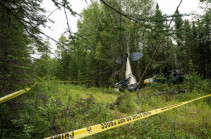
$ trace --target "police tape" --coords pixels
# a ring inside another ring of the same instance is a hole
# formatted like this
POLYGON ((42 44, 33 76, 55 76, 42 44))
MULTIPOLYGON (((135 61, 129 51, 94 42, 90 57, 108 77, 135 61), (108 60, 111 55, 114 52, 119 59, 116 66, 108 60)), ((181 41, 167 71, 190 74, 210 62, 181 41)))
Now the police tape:
POLYGON ((96 80, 79 80, 77 81, 54 81, 57 82, 94 82, 96 80))
POLYGON ((20 95, 28 91, 37 84, 35 83, 31 88, 29 87, 18 91, 8 95, 1 98, 0 99, 0 104, 5 102, 20 95))
POLYGON ((53 83, 70 83, 68 82, 73 83, 87 82, 93 82, 96 80, 79 80, 75 81, 51 81, 37 82, 37 84, 53 83))
POLYGON ((97 133, 101 132, 114 128, 139 120, 149 117, 153 115, 155 115, 159 113, 173 109, 194 101, 207 97, 210 97, 211 95, 211 94, 209 95, 208 95, 194 99, 187 101, 161 108, 149 111, 134 115, 119 119, 107 122, 106 122, 99 124, 84 128, 73 131, 68 132, 61 134, 50 137, 44 138, 47 139, 64 139, 77 138, 81 138, 96 134, 97 133))

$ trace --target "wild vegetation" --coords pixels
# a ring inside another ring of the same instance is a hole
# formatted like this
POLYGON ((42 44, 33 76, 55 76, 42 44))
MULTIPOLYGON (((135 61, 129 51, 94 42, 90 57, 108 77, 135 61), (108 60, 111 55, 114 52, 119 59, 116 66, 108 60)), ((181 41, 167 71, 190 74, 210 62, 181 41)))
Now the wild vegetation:
MULTIPOLYGON (((1 0, 0 6, 0 98, 13 92, 31 85, 36 82, 36 86, 26 93, 4 103, 0 104, 0 138, 42 138, 92 125, 147 111, 199 97, 210 93, 211 63, 211 52, 210 25, 211 19, 210 0, 201 0, 205 12, 201 15, 196 15, 192 21, 183 19, 184 15, 178 9, 174 15, 164 15, 154 0, 118 0, 94 1, 81 13, 77 33, 72 33, 67 26, 67 30, 57 42, 57 49, 54 54, 50 48, 49 42, 42 39, 43 34, 52 40, 51 36, 47 36, 40 28, 50 22, 49 17, 45 13, 45 9, 41 7, 42 0, 29 1, 25 0, 14 1, 1 0), (131 52, 142 52, 145 56, 139 61, 132 64, 133 73, 139 80, 161 39, 162 42, 144 78, 148 78, 172 69, 178 69, 186 74, 183 84, 157 83, 144 86, 142 81, 138 92, 119 92, 114 90, 113 85, 124 78, 125 65, 115 63, 116 59, 123 61, 127 45, 131 52), (94 80, 87 82, 58 82, 61 81, 81 81, 83 80, 94 80), (35 52, 42 55, 38 58, 33 58, 35 52), (173 19, 171 25, 168 23, 173 19)), ((86 138, 211 138, 211 98, 205 98, 170 111, 162 113, 140 121, 97 134, 86 138)), ((79 15, 71 9, 71 1, 61 0, 51 0, 57 8, 64 9, 65 14, 79 15)))
MULTIPOLYGON (((76 85, 68 83, 45 83, 39 84, 27 93, 7 103, 1 105, 1 119, 5 119, 1 123, 1 136, 4 138, 42 138, 93 125, 143 112, 163 107, 199 97, 210 93, 210 81, 202 80, 197 76, 194 83, 186 82, 178 86, 165 84, 158 84, 149 85, 139 91, 139 98, 135 92, 118 92, 111 88, 105 88, 87 87, 87 85, 76 85), (15 105, 15 108, 7 106, 8 104, 15 105)), ((154 116, 140 121, 97 134, 86 138, 171 138, 210 138, 211 134, 211 118, 210 120, 211 111, 210 104, 211 98, 206 98, 154 116)))

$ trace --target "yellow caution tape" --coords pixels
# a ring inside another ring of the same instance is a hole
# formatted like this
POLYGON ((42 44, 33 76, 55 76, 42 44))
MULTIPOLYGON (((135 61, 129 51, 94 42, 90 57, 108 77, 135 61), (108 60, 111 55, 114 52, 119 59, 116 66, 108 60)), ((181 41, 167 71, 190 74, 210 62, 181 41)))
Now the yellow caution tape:
POLYGON ((77 138, 81 138, 85 137, 101 132, 114 128, 139 120, 146 118, 150 116, 170 110, 174 108, 179 107, 188 103, 201 99, 206 97, 210 97, 211 95, 211 94, 209 95, 208 95, 191 100, 183 102, 173 105, 162 108, 161 108, 146 112, 134 115, 119 119, 107 122, 106 122, 99 124, 84 128, 73 131, 68 132, 61 134, 50 137, 44 138, 47 139, 64 139, 77 138))
POLYGON ((71 82, 94 82, 96 80, 80 80, 76 81, 57 81, 43 82, 38 82, 37 84, 51 83, 58 83, 71 82))
POLYGON ((54 81, 57 82, 92 82, 96 80, 80 80, 78 81, 54 81))
POLYGON ((20 95, 28 91, 34 86, 37 84, 35 83, 30 89, 29 87, 18 91, 8 95, 1 98, 0 99, 0 104, 7 101, 20 95))

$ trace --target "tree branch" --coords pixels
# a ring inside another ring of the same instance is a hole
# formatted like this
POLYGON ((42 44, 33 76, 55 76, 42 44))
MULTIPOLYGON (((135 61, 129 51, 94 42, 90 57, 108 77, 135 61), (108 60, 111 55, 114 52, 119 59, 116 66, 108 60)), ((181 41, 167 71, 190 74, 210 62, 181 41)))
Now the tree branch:
POLYGON ((66 2, 66 0, 65 0, 64 5, 64 11, 66 19, 68 29, 70 37, 71 35, 72 37, 72 35, 69 24, 67 15, 65 6, 66 2))
MULTIPOLYGON (((149 67, 150 66, 155 55, 161 45, 164 41, 164 39, 166 35, 165 36, 164 34, 163 39, 161 39, 156 48, 149 62, 142 75, 138 83, 139 85, 142 80, 149 67)), ((179 8, 183 0, 181 0, 174 13, 174 15, 175 15, 179 8)), ((173 20, 173 17, 175 16, 173 16, 168 26, 168 29, 166 30, 168 30, 173 20)))
POLYGON ((114 8, 103 0, 100 0, 103 4, 110 8, 114 11, 123 16, 137 23, 146 28, 152 29, 153 28, 149 27, 150 26, 142 23, 134 17, 132 16, 127 15, 114 8))

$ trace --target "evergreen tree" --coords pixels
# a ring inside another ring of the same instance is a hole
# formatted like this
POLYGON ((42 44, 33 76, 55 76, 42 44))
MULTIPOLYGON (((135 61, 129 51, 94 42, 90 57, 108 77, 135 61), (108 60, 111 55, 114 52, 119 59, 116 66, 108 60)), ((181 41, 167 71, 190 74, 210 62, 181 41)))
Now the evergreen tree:
POLYGON ((15 90, 17 84, 22 84, 25 82, 26 76, 28 73, 28 69, 30 62, 30 46, 28 45, 31 41, 30 40, 25 33, 23 27, 12 14, 8 12, 6 8, 1 5, 0 6, 0 27, 1 31, 0 36, 0 90, 1 97, 15 90))

